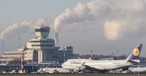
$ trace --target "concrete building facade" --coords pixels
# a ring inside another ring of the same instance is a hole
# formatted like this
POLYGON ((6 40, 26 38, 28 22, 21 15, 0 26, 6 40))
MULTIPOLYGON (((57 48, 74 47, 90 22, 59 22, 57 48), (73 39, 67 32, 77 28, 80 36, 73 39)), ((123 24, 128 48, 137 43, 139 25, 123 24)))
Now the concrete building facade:
POLYGON ((2 56, 0 57, 0 61, 3 62, 8 62, 21 59, 21 56, 23 52, 24 54, 24 60, 28 63, 45 63, 51 61, 57 61, 61 63, 62 62, 66 59, 71 58, 72 58, 74 54, 73 53, 73 48, 72 46, 68 46, 63 49, 64 50, 58 50, 61 48, 57 46, 55 46, 55 42, 54 39, 49 38, 48 35, 49 37, 50 28, 47 26, 41 25, 43 26, 39 26, 35 27, 35 34, 36 36, 34 38, 30 39, 31 40, 27 42, 25 48, 21 49, 17 49, 19 50, 17 51, 4 52, 2 56))

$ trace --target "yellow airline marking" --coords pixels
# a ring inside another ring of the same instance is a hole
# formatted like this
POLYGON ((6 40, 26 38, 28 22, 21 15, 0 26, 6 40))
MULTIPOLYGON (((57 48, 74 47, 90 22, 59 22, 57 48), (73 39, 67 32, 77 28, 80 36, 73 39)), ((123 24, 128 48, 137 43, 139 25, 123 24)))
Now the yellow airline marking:
POLYGON ((139 56, 140 53, 138 48, 135 48, 133 52, 134 57, 135 56, 139 56))

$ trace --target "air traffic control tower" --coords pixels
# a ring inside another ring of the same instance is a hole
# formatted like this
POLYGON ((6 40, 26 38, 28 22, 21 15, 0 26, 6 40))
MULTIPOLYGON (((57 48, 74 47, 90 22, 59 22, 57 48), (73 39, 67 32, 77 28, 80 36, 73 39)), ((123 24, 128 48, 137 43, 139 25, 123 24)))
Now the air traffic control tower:
POLYGON ((41 39, 42 38, 47 38, 49 34, 50 30, 51 29, 47 26, 41 25, 43 26, 39 26, 35 27, 36 38, 37 37, 41 39))
POLYGON ((33 55, 32 59, 35 60, 39 61, 37 62, 40 63, 48 61, 51 61, 53 56, 53 52, 59 49, 59 47, 55 47, 55 43, 53 39, 51 39, 47 38, 49 34, 50 28, 47 26, 42 26, 44 25, 35 27, 35 31, 36 37, 32 39, 28 42, 27 43, 27 48, 31 50, 33 54, 30 55, 33 55))

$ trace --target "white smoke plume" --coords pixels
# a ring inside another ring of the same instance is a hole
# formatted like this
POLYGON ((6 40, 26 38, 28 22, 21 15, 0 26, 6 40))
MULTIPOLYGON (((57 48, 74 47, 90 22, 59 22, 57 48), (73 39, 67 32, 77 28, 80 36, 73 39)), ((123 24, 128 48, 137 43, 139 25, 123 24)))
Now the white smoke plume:
POLYGON ((89 18, 93 15, 90 15, 89 10, 86 6, 80 3, 78 3, 77 7, 73 8, 74 9, 67 8, 64 13, 63 13, 57 17, 56 18, 54 24, 54 29, 56 32, 63 29, 63 28, 68 27, 69 29, 69 27, 65 25, 73 25, 77 23, 84 22, 91 19, 89 18))
POLYGON ((44 25, 45 21, 45 20, 41 18, 42 19, 40 19, 35 22, 35 26, 40 26, 44 25))
MULTIPOLYGON (((85 4, 83 4, 79 2, 75 8, 68 8, 61 14, 57 17, 56 18, 54 22, 54 30, 56 31, 60 31, 66 29, 70 29, 70 30, 74 29, 74 27, 78 28, 79 27, 89 26, 91 24, 86 24, 86 23, 90 22, 104 22, 101 24, 96 26, 100 26, 103 27, 103 31, 99 31, 102 33, 103 33, 107 40, 114 40, 125 37, 126 36, 144 36, 144 33, 146 29, 146 19, 145 15, 146 11, 146 0, 125 0, 127 1, 119 0, 91 0, 89 3, 85 4), (85 24, 85 25, 78 25, 81 23, 85 23, 85 24)), ((97 32, 99 32, 98 30, 97 32)))
POLYGON ((19 23, 15 23, 11 25, 1 32, 0 37, 1 40, 3 40, 9 37, 12 38, 14 36, 19 35, 28 31, 31 27, 30 23, 31 24, 32 23, 25 21, 19 23))
MULTIPOLYGON (((19 48, 23 46, 24 46, 24 42, 25 42, 29 39, 26 39, 26 37, 25 33, 28 33, 28 31, 30 35, 30 30, 32 30, 32 27, 30 22, 26 21, 21 21, 23 22, 18 22, 13 24, 9 26, 0 33, 0 45, 4 45, 2 46, 0 46, 2 49, 3 47, 2 52, 4 50, 8 50, 13 49, 14 50, 15 49, 16 51, 16 47, 18 49, 19 48), (9 47, 10 48, 5 48, 5 46, 9 47), (19 40, 21 36, 21 41, 19 41, 19 40), (20 46, 19 43, 22 43, 20 46), (23 40, 24 39, 26 40, 23 40)), ((27 37, 29 36, 28 34, 27 37)))
POLYGON ((124 36, 120 34, 121 32, 121 26, 120 22, 116 21, 108 21, 110 22, 105 22, 104 26, 105 36, 106 36, 110 39, 114 40, 116 38, 122 37, 124 36), (111 29, 112 29, 112 30, 111 31, 111 29))

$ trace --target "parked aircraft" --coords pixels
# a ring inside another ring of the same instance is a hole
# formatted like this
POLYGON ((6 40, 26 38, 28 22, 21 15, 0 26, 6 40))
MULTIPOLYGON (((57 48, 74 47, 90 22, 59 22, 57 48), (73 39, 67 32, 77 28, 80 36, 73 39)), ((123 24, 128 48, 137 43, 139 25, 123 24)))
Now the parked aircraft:
POLYGON ((71 71, 72 72, 78 72, 83 71, 87 69, 90 70, 94 70, 95 72, 95 70, 99 72, 106 72, 106 71, 119 69, 128 70, 128 66, 129 67, 132 65, 140 63, 140 61, 139 56, 141 52, 142 44, 139 45, 135 48, 134 49, 128 56, 125 60, 100 60, 84 59, 69 59, 65 62, 62 64, 62 67, 71 71))
POLYGON ((66 69, 62 68, 42 68, 37 71, 39 73, 70 73, 70 71, 66 69))
POLYGON ((134 65, 136 66, 131 66, 128 70, 133 73, 137 73, 144 72, 146 73, 146 66, 144 65, 134 65))

